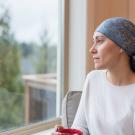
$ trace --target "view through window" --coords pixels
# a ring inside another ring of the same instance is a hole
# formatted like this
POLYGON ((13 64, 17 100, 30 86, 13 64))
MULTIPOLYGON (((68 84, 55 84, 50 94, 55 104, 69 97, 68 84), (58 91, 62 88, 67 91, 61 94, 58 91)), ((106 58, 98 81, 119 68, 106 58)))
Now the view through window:
POLYGON ((23 126, 28 124, 50 119, 56 117, 56 104, 57 72, 57 48, 59 44, 59 31, 58 27, 59 12, 58 8, 59 6, 59 0, 1 0, 0 3, 0 130, 12 129, 23 126))

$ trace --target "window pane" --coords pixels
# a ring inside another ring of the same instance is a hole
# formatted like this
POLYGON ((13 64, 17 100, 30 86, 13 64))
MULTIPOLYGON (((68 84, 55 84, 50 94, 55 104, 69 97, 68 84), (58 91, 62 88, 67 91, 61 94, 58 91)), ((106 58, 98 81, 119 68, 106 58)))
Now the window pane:
POLYGON ((0 109, 0 130, 5 130, 20 127, 28 124, 50 119, 54 118, 56 117, 57 103, 56 97, 59 91, 57 90, 59 82, 57 82, 58 74, 57 64, 58 64, 57 52, 59 44, 59 29, 58 27, 60 22, 59 13, 59 0, 18 0, 1 0, 0 3, 0 109))

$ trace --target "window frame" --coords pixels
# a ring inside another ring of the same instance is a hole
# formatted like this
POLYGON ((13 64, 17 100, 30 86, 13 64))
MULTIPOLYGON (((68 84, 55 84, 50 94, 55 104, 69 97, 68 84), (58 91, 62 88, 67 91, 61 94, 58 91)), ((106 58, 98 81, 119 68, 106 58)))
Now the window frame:
POLYGON ((58 35, 62 37, 63 38, 59 40, 60 44, 60 45, 58 48, 58 56, 57 56, 59 60, 57 65, 58 65, 59 70, 57 71, 58 73, 58 79, 59 83, 56 85, 58 85, 57 89, 61 89, 60 90, 59 94, 55 94, 57 95, 56 97, 57 103, 58 103, 56 107, 58 108, 56 111, 56 118, 52 119, 53 120, 43 121, 39 122, 28 125, 21 127, 19 127, 15 129, 11 129, 4 131, 0 131, 0 135, 22 135, 26 134, 28 135, 43 131, 47 130, 48 129, 54 128, 55 125, 60 125, 61 123, 61 116, 60 118, 61 112, 61 108, 62 100, 65 94, 68 90, 68 53, 69 35, 69 0, 59 0, 60 4, 60 23, 59 27, 60 31, 60 35, 58 35), (61 72, 62 70, 62 74, 61 72))
POLYGON ((59 13, 60 17, 59 16, 60 20, 59 30, 60 30, 59 34, 61 34, 58 36, 62 38, 59 38, 59 45, 61 46, 58 46, 57 55, 58 60, 57 69, 57 90, 59 90, 58 94, 56 96, 56 104, 57 102, 56 106, 57 110, 56 111, 56 117, 59 117, 61 115, 62 105, 61 107, 62 103, 62 100, 66 93, 67 93, 68 89, 68 61, 69 51, 68 53, 69 47, 69 0, 59 0, 60 2, 60 9, 59 7, 60 11, 60 15, 59 13))

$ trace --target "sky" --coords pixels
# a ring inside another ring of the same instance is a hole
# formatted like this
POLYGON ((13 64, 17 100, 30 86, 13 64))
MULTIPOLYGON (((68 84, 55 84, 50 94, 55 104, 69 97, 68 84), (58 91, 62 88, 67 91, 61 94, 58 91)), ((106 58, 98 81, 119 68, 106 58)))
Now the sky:
POLYGON ((42 36, 43 31, 46 30, 48 31, 48 37, 52 38, 52 42, 54 42, 54 43, 58 41, 58 26, 59 18, 58 11, 59 13, 58 5, 59 7, 58 2, 60 0, 0 0, 0 3, 3 3, 7 6, 5 7, 9 7, 10 14, 11 18, 11 29, 13 33, 14 33, 17 40, 21 42, 33 42, 33 41, 38 43, 40 41, 39 38, 41 34, 42 36))

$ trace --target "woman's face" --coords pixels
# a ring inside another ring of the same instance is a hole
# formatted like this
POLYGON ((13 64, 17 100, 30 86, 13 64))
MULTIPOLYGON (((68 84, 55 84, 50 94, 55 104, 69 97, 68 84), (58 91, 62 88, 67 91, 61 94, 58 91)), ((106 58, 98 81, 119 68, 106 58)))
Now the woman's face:
POLYGON ((110 69, 117 65, 118 61, 119 63, 120 55, 120 51, 121 49, 111 40, 101 33, 97 32, 95 32, 93 38, 94 42, 93 45, 90 50, 90 53, 92 53, 94 62, 95 69, 110 69))

